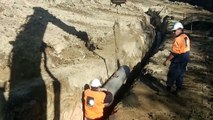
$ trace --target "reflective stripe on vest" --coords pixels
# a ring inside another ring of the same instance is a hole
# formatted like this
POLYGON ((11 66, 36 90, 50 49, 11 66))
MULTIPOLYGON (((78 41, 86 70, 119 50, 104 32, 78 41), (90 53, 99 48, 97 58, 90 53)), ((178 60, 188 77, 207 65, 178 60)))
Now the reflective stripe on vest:
POLYGON ((181 34, 181 35, 175 38, 172 46, 172 50, 170 50, 174 53, 179 54, 185 53, 189 51, 190 51, 190 40, 186 34, 181 34))
POLYGON ((99 118, 103 116, 104 102, 104 98, 105 100, 106 94, 103 92, 97 91, 93 91, 89 89, 87 89, 84 93, 84 97, 85 117, 90 119, 94 119, 99 118))

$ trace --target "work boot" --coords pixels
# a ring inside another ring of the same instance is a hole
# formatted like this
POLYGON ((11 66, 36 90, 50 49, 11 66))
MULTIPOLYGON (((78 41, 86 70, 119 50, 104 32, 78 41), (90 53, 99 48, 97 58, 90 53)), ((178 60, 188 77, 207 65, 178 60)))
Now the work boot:
POLYGON ((178 86, 174 92, 172 92, 172 93, 177 96, 181 96, 180 95, 181 88, 178 88, 178 86))

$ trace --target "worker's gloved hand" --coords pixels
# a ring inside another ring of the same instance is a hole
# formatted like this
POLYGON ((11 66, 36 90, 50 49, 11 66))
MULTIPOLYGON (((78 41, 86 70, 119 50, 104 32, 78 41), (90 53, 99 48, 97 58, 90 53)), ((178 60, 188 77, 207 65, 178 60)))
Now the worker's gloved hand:
POLYGON ((164 67, 165 66, 167 65, 167 61, 166 59, 163 63, 164 67))
POLYGON ((109 91, 105 88, 99 88, 99 91, 109 91))

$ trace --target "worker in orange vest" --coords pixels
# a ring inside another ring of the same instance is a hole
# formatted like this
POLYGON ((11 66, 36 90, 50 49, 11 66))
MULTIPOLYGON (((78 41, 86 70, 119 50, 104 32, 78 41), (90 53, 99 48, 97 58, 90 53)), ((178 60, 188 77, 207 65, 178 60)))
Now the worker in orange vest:
POLYGON ((104 108, 109 106, 113 99, 113 95, 108 91, 104 88, 99 88, 101 87, 101 83, 99 79, 93 79, 91 83, 91 88, 84 91, 84 112, 86 120, 104 120, 103 116, 104 114, 104 108))
POLYGON ((171 63, 169 67, 169 70, 167 76, 167 83, 166 81, 167 87, 165 88, 169 91, 171 91, 171 88, 175 82, 176 86, 176 90, 174 92, 177 96, 178 94, 178 92, 182 89, 183 85, 183 77, 185 73, 187 64, 189 60, 190 50, 190 40, 188 36, 184 33, 183 28, 184 28, 182 24, 180 22, 176 22, 178 23, 175 23, 172 30, 173 30, 174 36, 175 37, 173 42, 171 51, 169 55, 166 60, 165 60, 163 64, 166 66, 168 61, 171 61, 171 63))

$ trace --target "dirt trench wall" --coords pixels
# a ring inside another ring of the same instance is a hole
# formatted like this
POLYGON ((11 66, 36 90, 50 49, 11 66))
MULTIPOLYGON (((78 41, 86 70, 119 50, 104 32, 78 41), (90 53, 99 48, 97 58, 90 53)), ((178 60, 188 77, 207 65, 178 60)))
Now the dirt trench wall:
POLYGON ((6 84, 5 91, 0 93, 3 98, 0 102, 8 105, 6 107, 7 112, 6 116, 8 120, 13 119, 20 119, 24 120, 35 119, 45 119, 80 120, 82 116, 81 105, 81 93, 84 85, 89 83, 92 79, 99 77, 104 81, 117 69, 118 65, 128 65, 131 69, 140 61, 151 46, 153 42, 155 34, 152 27, 149 23, 148 18, 141 9, 139 10, 130 3, 118 9, 118 14, 116 8, 112 7, 104 1, 82 1, 84 4, 76 2, 73 0, 75 4, 69 3, 63 3, 51 5, 44 2, 40 2, 24 0, 17 2, 4 0, 0 2, 0 18, 1 24, 0 31, 0 38, 1 40, 0 49, 1 62, 0 67, 0 81, 6 84), (93 51, 89 50, 87 46, 92 46, 93 51))

